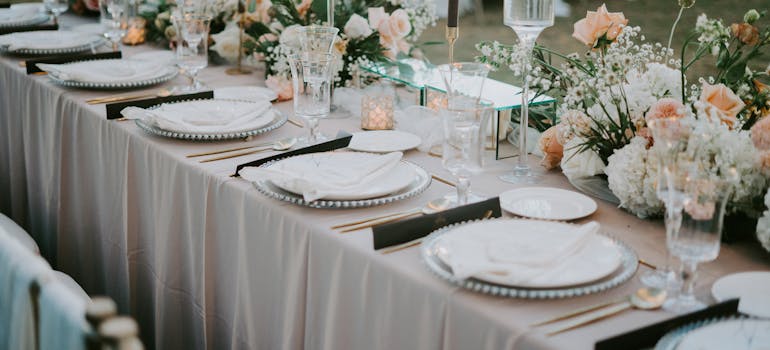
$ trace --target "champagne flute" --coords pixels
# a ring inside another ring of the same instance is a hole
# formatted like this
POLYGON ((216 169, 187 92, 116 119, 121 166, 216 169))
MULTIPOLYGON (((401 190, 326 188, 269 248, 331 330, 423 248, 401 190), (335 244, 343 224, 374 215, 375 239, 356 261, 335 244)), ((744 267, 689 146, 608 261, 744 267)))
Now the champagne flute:
POLYGON ((129 0, 99 0, 100 16, 100 22, 104 31, 104 35, 112 44, 113 51, 118 51, 122 38, 126 35, 128 24, 129 8, 128 10, 129 0))
MULTIPOLYGON (((519 40, 521 50, 526 50, 527 61, 531 61, 531 55, 537 38, 544 29, 554 25, 554 0, 504 0, 504 23, 513 29, 519 40)), ((514 171, 500 176, 501 180, 512 183, 534 183, 538 181, 538 177, 529 166, 526 142, 526 137, 528 124, 529 102, 529 62, 525 62, 523 89, 521 97, 521 112, 519 130, 519 156, 514 171)))
POLYGON ((43 2, 46 9, 48 11, 53 15, 54 24, 58 24, 58 19, 61 14, 65 12, 68 8, 68 0, 44 0, 43 2))

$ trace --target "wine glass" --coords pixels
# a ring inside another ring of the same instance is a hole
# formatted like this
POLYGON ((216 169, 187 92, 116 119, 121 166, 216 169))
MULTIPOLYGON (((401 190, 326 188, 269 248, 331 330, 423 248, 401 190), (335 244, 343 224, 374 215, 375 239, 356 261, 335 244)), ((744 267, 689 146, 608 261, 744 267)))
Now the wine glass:
MULTIPOLYGON (((656 186, 656 195, 665 204, 664 217, 667 242, 678 233, 681 226, 682 211, 686 197, 685 185, 688 173, 687 166, 692 163, 692 149, 688 151, 688 142, 691 120, 674 117, 652 119, 646 123, 652 133, 655 143, 652 150, 658 159, 658 168, 656 186)), ((676 289, 680 283, 670 265, 670 253, 666 250, 664 264, 655 270, 647 271, 640 276, 640 281, 647 286, 662 289, 676 289)))
POLYGON ((43 2, 46 9, 48 11, 53 15, 54 24, 58 24, 58 17, 63 13, 67 11, 69 4, 68 0, 44 0, 43 2))
POLYGON ((472 107, 458 108, 450 108, 441 111, 441 116, 444 135, 444 140, 442 144, 442 165, 457 178, 456 195, 449 195, 444 197, 455 207, 482 200, 485 198, 470 192, 470 178, 474 173, 482 168, 482 157, 481 152, 484 140, 484 132, 483 128, 493 112, 493 107, 476 104, 472 107))
POLYGON ((332 52, 339 29, 335 27, 312 25, 311 25, 298 28, 297 33, 300 46, 302 52, 306 52, 332 54, 332 52))
POLYGON ((681 260, 680 274, 682 281, 682 286, 677 296, 666 301, 662 307, 666 310, 679 314, 688 313, 706 307, 706 304, 696 299, 694 295, 695 283, 698 263, 716 260, 719 253, 725 209, 732 192, 733 185, 737 179, 734 168, 728 176, 721 176, 708 169, 709 161, 700 161, 690 167, 687 177, 687 194, 682 211, 681 228, 673 234, 667 242, 668 250, 681 260))
POLYGON ((299 140, 299 146, 311 145, 326 139, 318 130, 319 119, 328 117, 330 110, 331 67, 333 63, 333 55, 326 53, 305 52, 288 55, 291 70, 293 83, 293 102, 295 115, 305 120, 309 131, 309 135, 299 140))
MULTIPOLYGON (((513 29, 519 39, 520 49, 526 51, 527 61, 531 60, 531 55, 537 38, 544 29, 554 24, 554 0, 504 0, 504 23, 513 29)), ((524 62, 523 83, 523 89, 521 97, 521 112, 519 130, 519 154, 517 163, 512 173, 508 173, 500 176, 501 180, 512 183, 536 183, 539 179, 538 175, 532 171, 528 163, 526 140, 529 112, 529 81, 528 77, 529 71, 529 62, 524 62)))
POLYGON ((208 66, 208 37, 211 18, 207 15, 185 14, 182 15, 178 14, 173 17, 173 22, 177 29, 176 64, 190 80, 190 85, 187 86, 175 87, 175 91, 188 93, 199 91, 205 88, 204 84, 200 82, 197 75, 199 71, 208 66))
POLYGON ((126 34, 128 26, 129 10, 128 12, 129 0, 99 0, 100 16, 100 22, 104 31, 104 35, 112 44, 113 51, 118 51, 121 40, 126 34))

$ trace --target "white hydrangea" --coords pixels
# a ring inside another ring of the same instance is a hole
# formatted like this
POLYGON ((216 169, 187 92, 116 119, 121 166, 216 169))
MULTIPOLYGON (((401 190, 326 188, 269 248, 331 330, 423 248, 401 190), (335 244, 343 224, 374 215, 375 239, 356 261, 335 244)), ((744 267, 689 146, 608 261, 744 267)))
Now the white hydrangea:
POLYGON ((608 177, 609 187, 621 202, 620 206, 641 218, 659 216, 664 208, 663 203, 659 200, 655 191, 657 178, 658 162, 653 152, 647 149, 648 143, 647 139, 638 136, 633 138, 629 144, 615 152, 608 159, 608 164, 604 171, 608 177))
POLYGON ((564 145, 564 155, 561 162, 561 167, 564 174, 571 179, 575 179, 595 176, 603 173, 605 169, 605 165, 599 155, 595 152, 591 150, 586 150, 582 152, 578 152, 580 149, 580 145, 584 143, 585 139, 578 137, 574 137, 564 145))
POLYGON ((765 210, 761 218, 757 221, 756 232, 757 238, 766 251, 770 252, 770 191, 768 191, 764 198, 764 203, 767 210, 765 210))

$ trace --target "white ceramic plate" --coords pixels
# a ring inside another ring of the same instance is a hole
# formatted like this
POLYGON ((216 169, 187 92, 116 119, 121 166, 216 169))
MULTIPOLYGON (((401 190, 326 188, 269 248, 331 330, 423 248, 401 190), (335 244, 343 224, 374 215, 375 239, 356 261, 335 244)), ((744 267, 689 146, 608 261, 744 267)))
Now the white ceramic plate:
POLYGON ((126 59, 107 59, 69 63, 64 65, 66 70, 77 71, 79 75, 65 74, 49 70, 48 75, 55 83, 65 86, 94 89, 119 89, 149 86, 157 84, 173 79, 178 73, 178 69, 161 63, 126 59))
POLYGON ((354 133, 348 148, 356 151, 380 153, 386 153, 400 151, 405 151, 416 147, 420 145, 422 141, 420 137, 413 134, 401 131, 391 130, 381 130, 377 131, 369 131, 354 133))
MULTIPOLYGON (((395 193, 409 186, 413 181, 415 177, 415 168, 406 162, 400 162, 391 171, 372 181, 358 186, 348 188, 343 191, 327 195, 322 199, 331 200, 356 200, 376 198, 395 193)), ((323 153, 318 153, 302 155, 281 160, 274 164, 286 162, 333 162, 336 170, 343 171, 346 164, 351 165, 366 161, 372 157, 379 157, 379 155, 353 152, 327 152, 323 153)), ((286 191, 301 195, 302 191, 291 182, 275 183, 273 184, 286 191)))
MULTIPOLYGON (((557 263, 548 272, 532 276, 526 280, 514 279, 510 276, 486 272, 477 274, 472 277, 480 280, 506 286, 533 288, 552 288, 573 286, 592 282, 608 276, 617 270, 621 263, 621 252, 616 243, 608 237, 598 234, 591 234, 580 249, 557 263)), ((574 233, 575 225, 565 223, 519 219, 510 219, 506 220, 491 220, 472 223, 454 228, 438 238, 434 245, 437 257, 448 266, 452 250, 446 243, 442 245, 442 241, 453 235, 459 235, 465 238, 476 240, 483 239, 495 239, 495 242, 510 242, 510 244, 541 244, 550 245, 549 242, 561 241, 574 233), (536 239, 532 238, 533 233, 539 235, 536 239)))
POLYGON ((270 89, 265 87, 253 86, 233 86, 214 89, 214 97, 218 98, 235 99, 251 101, 261 101, 266 100, 273 101, 277 99, 278 97, 277 93, 270 89))
POLYGON ((169 50, 152 50, 138 53, 129 57, 129 59, 133 60, 137 60, 155 62, 161 62, 168 65, 173 66, 176 60, 176 56, 174 52, 169 50))
POLYGON ((713 297, 719 302, 734 298, 740 298, 739 311, 745 314, 765 318, 770 318, 770 271, 753 271, 732 274, 722 277, 713 284, 711 289, 713 297))
POLYGON ((103 37, 91 34, 87 34, 71 31, 45 30, 47 31, 36 31, 12 33, 0 36, 0 51, 8 52, 32 54, 46 54, 76 52, 88 51, 92 47, 100 45, 104 41, 103 37))
POLYGON ((595 212, 597 208, 596 202, 592 199, 582 194, 575 192, 556 188, 538 187, 529 187, 510 190, 503 193, 499 196, 502 209, 503 209, 515 215, 532 218, 548 220, 573 220, 588 216, 595 212))
POLYGON ((691 331, 684 336, 675 349, 680 350, 722 350, 726 349, 735 350, 765 350, 770 349, 770 320, 743 319, 718 322, 704 326, 691 331))

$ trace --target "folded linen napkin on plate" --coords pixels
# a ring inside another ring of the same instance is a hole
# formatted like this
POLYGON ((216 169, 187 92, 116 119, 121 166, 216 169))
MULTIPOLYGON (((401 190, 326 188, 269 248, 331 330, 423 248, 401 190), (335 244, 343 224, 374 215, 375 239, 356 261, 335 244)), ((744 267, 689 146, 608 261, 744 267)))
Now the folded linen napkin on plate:
POLYGON ((390 171, 398 165, 403 155, 401 152, 393 152, 382 155, 374 155, 363 161, 353 163, 346 161, 344 157, 330 157, 328 153, 311 154, 287 159, 276 163, 268 167, 250 167, 241 169, 241 177, 248 179, 266 179, 275 183, 280 183, 284 187, 296 189, 298 193, 301 193, 306 201, 311 202, 336 193, 346 193, 354 189, 372 183, 383 176, 387 176, 390 171))
POLYGON ((98 41, 100 38, 95 35, 89 35, 81 33, 66 31, 52 31, 43 31, 21 32, 13 33, 0 36, 0 46, 5 46, 8 51, 15 51, 25 49, 59 49, 77 47, 98 41))
POLYGON ((482 273, 489 273, 507 276, 510 281, 526 282, 535 277, 550 273, 562 263, 581 249, 588 238, 599 230, 599 224, 593 221, 583 225, 576 226, 573 232, 556 236, 537 231, 536 226, 526 235, 518 235, 514 237, 506 233, 502 226, 499 231, 493 229, 471 235, 452 235, 445 237, 442 245, 450 252, 448 262, 455 276, 464 279, 482 273))
POLYGON ((140 60, 116 59, 109 59, 107 60, 100 60, 88 61, 64 64, 38 64, 39 68, 63 80, 97 83, 115 83, 139 81, 155 78, 162 76, 164 72, 172 72, 168 65, 162 62, 152 62, 140 60))
POLYGON ((0 25, 4 22, 11 22, 16 23, 31 20, 36 18, 40 16, 40 13, 35 9, 31 9, 21 8, 15 7, 17 8, 4 9, 0 9, 0 25))
POLYGON ((247 102, 216 100, 201 100, 177 103, 163 104, 157 109, 149 110, 136 107, 128 107, 122 110, 121 114, 128 119, 141 119, 163 130, 186 133, 213 133, 236 132, 254 130, 270 123, 273 119, 273 113, 267 113, 272 105, 267 99, 260 102, 247 102))

